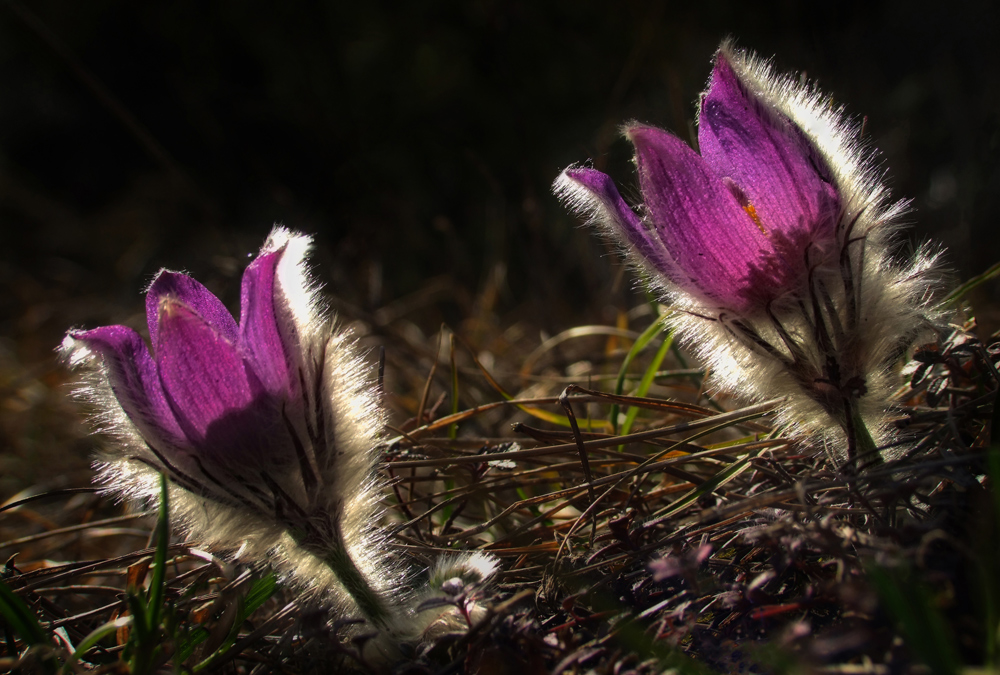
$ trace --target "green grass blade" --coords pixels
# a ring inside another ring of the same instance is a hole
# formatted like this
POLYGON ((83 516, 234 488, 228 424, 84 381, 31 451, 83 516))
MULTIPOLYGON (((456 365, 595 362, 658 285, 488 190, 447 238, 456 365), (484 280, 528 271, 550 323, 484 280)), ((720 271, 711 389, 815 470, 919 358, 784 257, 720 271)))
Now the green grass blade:
POLYGON ((1000 263, 994 263, 989 269, 965 282, 952 292, 945 300, 944 304, 949 305, 953 304, 964 297, 968 293, 977 287, 995 278, 1000 275, 1000 263))
POLYGON ((277 586, 276 575, 269 573, 253 582, 246 596, 239 599, 239 607, 236 619, 233 624, 228 635, 215 651, 193 667, 192 672, 197 673, 209 666, 221 654, 225 654, 235 643, 239 635, 239 631, 244 622, 276 592, 277 586))
POLYGON ((132 628, 130 634, 130 640, 140 646, 148 643, 150 632, 150 628, 147 623, 148 609, 144 599, 134 591, 130 589, 126 593, 126 601, 130 612, 133 617, 132 628))
MULTIPOLYGON (((620 368, 614 392, 617 396, 623 394, 625 380, 627 376, 629 367, 634 360, 648 345, 652 340, 664 330, 667 314, 663 314, 646 329, 639 337, 626 355, 620 368)), ((615 404, 611 407, 609 419, 614 434, 618 434, 618 417, 621 409, 615 404)))
POLYGON ((120 628, 133 622, 133 616, 125 616, 104 624, 93 631, 84 638, 70 657, 64 664, 62 670, 63 674, 72 672, 74 666, 86 653, 103 639, 109 635, 114 633, 120 628))
POLYGON ((160 505, 156 527, 157 545, 154 557, 154 566, 147 598, 147 625, 152 632, 159 627, 165 591, 165 578, 167 553, 169 545, 169 507, 167 478, 161 473, 160 478, 160 505))
POLYGON ((241 612, 239 616, 239 622, 241 623, 273 596, 277 589, 277 581, 276 576, 273 572, 269 572, 264 576, 253 581, 248 591, 241 608, 241 612))
MULTIPOLYGON (((660 366, 673 345, 673 333, 667 333, 651 363, 644 373, 639 385, 633 395, 637 397, 645 397, 655 378, 660 366)), ((636 406, 631 406, 626 414, 626 418, 622 425, 620 433, 626 436, 630 431, 632 426, 639 412, 640 408, 636 406)), ((621 445, 618 450, 621 451, 621 445)))
POLYGON ((724 469, 673 502, 662 512, 657 512, 651 522, 659 522, 670 518, 680 512, 705 495, 732 481, 750 467, 750 455, 747 455, 729 465, 724 469))
POLYGON ((132 673, 142 673, 151 672, 161 648, 160 642, 162 638, 160 627, 165 594, 165 582, 167 554, 169 546, 169 512, 168 489, 166 477, 161 473, 160 480, 160 505, 156 528, 157 544, 153 559, 153 571, 148 589, 145 594, 139 589, 128 589, 127 600, 133 618, 130 642, 133 647, 130 668, 132 673))
POLYGON ((13 631, 18 635, 25 644, 32 646, 49 643, 49 641, 37 618, 21 598, 16 595, 4 582, 0 580, 0 614, 13 631))
POLYGON ((179 643, 175 660, 180 663, 184 663, 194 652, 195 648, 209 637, 210 633, 207 629, 201 626, 197 626, 189 631, 179 643))
POLYGON ((954 643, 944 619, 934 607, 925 588, 911 577, 907 570, 895 569, 891 571, 874 565, 867 571, 889 613, 900 624, 908 645, 919 659, 926 664, 934 675, 955 675, 960 669, 954 643))

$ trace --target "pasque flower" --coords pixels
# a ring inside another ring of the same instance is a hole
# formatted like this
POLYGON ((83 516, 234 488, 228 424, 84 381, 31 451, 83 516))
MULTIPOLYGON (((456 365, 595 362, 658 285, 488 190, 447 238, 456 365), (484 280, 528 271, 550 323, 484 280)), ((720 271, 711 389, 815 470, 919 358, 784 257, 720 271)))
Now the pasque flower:
POLYGON ((605 228, 675 311, 671 322, 711 366, 717 386, 751 398, 787 397, 780 421, 823 438, 842 455, 875 454, 875 439, 884 439, 888 367, 939 317, 932 298, 937 254, 923 247, 907 262, 895 257, 893 241, 905 203, 892 203, 878 180, 872 152, 863 145, 858 128, 816 90, 789 76, 776 76, 769 64, 726 43, 718 51, 707 91, 701 97, 698 119, 698 152, 674 135, 652 126, 632 124, 624 132, 634 146, 642 203, 637 213, 625 202, 609 175, 580 165, 567 168, 555 182, 555 191, 574 209, 605 228))
POLYGON ((241 561, 274 563, 295 585, 348 615, 360 613, 384 633, 417 635, 419 593, 406 593, 407 574, 378 527, 381 482, 375 469, 377 444, 385 422, 371 370, 348 332, 337 328, 324 310, 303 265, 311 239, 277 227, 243 275, 239 323, 210 291, 188 275, 163 270, 147 290, 146 307, 152 352, 135 330, 121 325, 70 331, 61 349, 72 365, 84 366, 89 374, 85 396, 99 406, 101 426, 118 437, 99 461, 101 477, 110 490, 130 499, 154 500, 160 472, 170 479, 172 512, 197 541, 228 550, 241 561))

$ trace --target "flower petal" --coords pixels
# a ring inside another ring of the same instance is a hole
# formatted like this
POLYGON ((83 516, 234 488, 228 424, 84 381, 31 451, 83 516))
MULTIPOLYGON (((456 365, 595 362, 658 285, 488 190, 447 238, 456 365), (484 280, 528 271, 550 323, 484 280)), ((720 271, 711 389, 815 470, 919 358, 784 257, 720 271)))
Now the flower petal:
POLYGON ((556 192, 576 211, 590 214, 600 223, 610 227, 619 239, 631 245, 651 264, 658 269, 668 269, 672 266, 669 255, 664 249, 657 234, 649 229, 622 198, 613 180, 605 174, 594 169, 572 167, 565 170, 556 183, 556 192))
POLYGON ((747 304, 748 278, 755 262, 770 246, 767 239, 725 184, 712 174, 708 166, 693 150, 677 137, 654 127, 636 126, 625 133, 635 146, 641 188, 649 222, 654 224, 664 247, 670 254, 674 268, 660 270, 684 289, 695 294, 704 295, 733 309, 741 309, 747 304))
POLYGON ((313 243, 310 236, 294 233, 277 225, 270 234, 260 252, 261 256, 279 250, 284 251, 276 270, 276 292, 280 292, 281 302, 275 306, 281 309, 277 316, 279 329, 286 345, 301 345, 317 332, 322 333, 325 326, 321 301, 318 296, 318 286, 308 277, 306 259, 313 243))
POLYGON ((260 255, 250 264, 243 274, 241 296, 240 343, 244 356, 264 386, 270 393, 291 398, 296 390, 297 381, 291 377, 292 349, 295 345, 285 345, 278 321, 287 319, 276 305, 283 300, 276 287, 276 269, 286 249, 281 249, 260 255))
POLYGON ((701 155, 717 177, 731 179, 755 211, 764 231, 781 230, 788 234, 795 230, 805 230, 821 237, 833 237, 840 202, 830 169, 814 144, 792 121, 745 89, 724 52, 717 55, 709 90, 701 102, 698 136, 701 155))
POLYGON ((136 331, 124 326, 107 326, 88 331, 70 331, 69 336, 103 357, 112 390, 129 419, 135 424, 141 435, 159 451, 164 451, 167 446, 186 446, 185 435, 167 401, 153 360, 145 343, 136 331))
POLYGON ((210 425, 224 416, 249 407, 259 393, 259 384, 247 370, 242 357, 233 343, 198 312, 172 296, 167 295, 161 299, 158 309, 158 332, 155 347, 157 368, 168 401, 185 433, 196 444, 203 440, 210 425))
POLYGON ((234 344, 237 340, 238 330, 233 316, 221 301, 202 284, 188 275, 163 269, 158 274, 148 289, 146 299, 146 310, 151 342, 155 349, 158 342, 158 325, 161 302, 165 297, 171 297, 180 301, 199 315, 223 337, 234 344))

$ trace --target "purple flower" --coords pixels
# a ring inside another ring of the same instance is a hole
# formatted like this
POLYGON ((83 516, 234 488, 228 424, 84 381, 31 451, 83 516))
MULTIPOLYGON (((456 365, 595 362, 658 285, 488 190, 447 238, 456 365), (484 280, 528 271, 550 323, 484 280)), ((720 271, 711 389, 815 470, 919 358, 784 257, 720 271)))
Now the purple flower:
POLYGON ((385 535, 378 529, 380 480, 375 470, 377 443, 384 427, 376 384, 349 334, 336 328, 323 311, 303 266, 310 239, 277 227, 243 275, 239 323, 210 291, 188 275, 162 270, 148 289, 146 303, 151 351, 136 331, 121 325, 69 332, 62 349, 71 365, 85 367, 90 380, 82 395, 103 410, 96 419, 119 440, 101 456, 100 475, 110 491, 141 501, 155 498, 159 472, 170 478, 172 514, 201 544, 219 547, 248 562, 272 563, 294 583, 349 612, 359 611, 378 626, 387 625, 394 610, 403 606, 398 591, 404 574, 389 557, 379 553, 385 535))
POLYGON ((669 324, 709 363, 717 387, 756 400, 784 397, 778 421, 793 430, 817 432, 820 440, 848 447, 833 454, 853 459, 859 450, 877 458, 874 438, 887 438, 885 425, 890 367, 919 334, 943 316, 933 299, 937 255, 925 246, 907 264, 893 256, 893 238, 904 203, 890 204, 874 170, 874 155, 858 143, 859 130, 814 89, 792 77, 775 75, 769 64, 726 43, 718 51, 708 89, 701 99, 698 121, 699 154, 678 137, 649 125, 627 125, 625 135, 633 143, 642 203, 637 210, 626 204, 611 177, 593 168, 569 166, 556 181, 554 191, 575 210, 607 230, 673 311, 669 324))
POLYGON ((726 56, 719 53, 709 89, 702 99, 698 131, 701 156, 676 136, 657 128, 637 124, 626 129, 626 136, 634 144, 645 217, 641 219, 621 197, 611 178, 595 169, 569 168, 559 189, 574 199, 592 200, 601 206, 618 235, 631 244, 650 266, 679 287, 713 305, 743 313, 755 311, 800 285, 810 265, 825 259, 833 252, 841 201, 825 159, 802 131, 787 117, 755 97, 738 78, 726 56))
MULTIPOLYGON (((391 658, 401 642, 422 640, 449 610, 428 611, 419 605, 440 588, 409 589, 412 578, 386 543, 387 534, 379 527, 382 480, 376 470, 377 449, 385 422, 372 372, 347 331, 340 330, 322 309, 315 286, 308 279, 304 263, 311 239, 277 227, 243 274, 239 323, 210 291, 188 275, 162 270, 147 291, 146 304, 151 350, 136 331, 121 325, 69 332, 61 350, 70 364, 85 370, 89 380, 80 395, 98 408, 99 427, 118 437, 99 460, 100 476, 110 492, 145 502, 157 498, 160 473, 170 479, 171 515, 201 545, 215 546, 248 563, 272 565, 300 590, 331 604, 343 615, 362 615, 380 630, 380 639, 368 642, 366 658, 391 658)), ((440 573, 486 583, 497 565, 489 554, 454 554, 435 567, 440 573)))
POLYGON ((162 270, 147 291, 146 308, 153 355, 137 332, 125 326, 110 326, 68 333, 76 348, 83 347, 103 357, 112 391, 128 417, 160 460, 183 471, 199 461, 239 473, 251 459, 254 464, 286 465, 295 463, 292 433, 283 426, 293 413, 289 408, 301 408, 302 346, 286 299, 276 283, 275 271, 287 251, 287 242, 275 250, 263 252, 246 270, 242 284, 242 308, 239 326, 220 300, 199 282, 184 274, 162 270))

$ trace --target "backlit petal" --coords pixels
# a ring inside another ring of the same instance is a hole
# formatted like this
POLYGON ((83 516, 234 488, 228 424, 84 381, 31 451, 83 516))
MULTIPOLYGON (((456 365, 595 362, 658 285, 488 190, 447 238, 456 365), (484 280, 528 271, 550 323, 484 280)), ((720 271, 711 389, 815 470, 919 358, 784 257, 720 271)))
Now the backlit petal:
POLYGON ((734 309, 741 309, 747 303, 745 286, 754 263, 770 246, 767 239, 748 212, 743 209, 731 190, 711 172, 705 162, 686 144, 675 136, 657 128, 640 126, 627 130, 627 136, 636 147, 636 159, 647 219, 654 224, 664 246, 673 259, 674 270, 661 270, 682 287, 709 297, 734 309))
POLYGON ((143 437, 159 451, 164 451, 171 446, 182 446, 186 444, 185 436, 171 408, 167 402, 154 362, 143 339, 131 328, 116 325, 103 327, 88 331, 70 331, 69 336, 103 358, 106 367, 111 388, 129 419, 134 423, 143 437))
POLYGON ((717 56, 709 91, 702 100, 698 132, 701 155, 717 178, 732 180, 755 211, 765 231, 780 230, 792 237, 792 230, 805 230, 819 237, 833 237, 839 201, 830 169, 810 139, 789 119, 746 90, 724 53, 717 56))
POLYGON ((282 303, 283 299, 277 288, 276 269, 285 252, 284 248, 261 255, 252 262, 243 274, 241 298, 240 341, 244 356, 266 389, 273 394, 291 397, 296 389, 296 381, 290 376, 292 357, 291 352, 297 345, 285 345, 278 322, 283 318, 287 321, 288 311, 283 312, 275 303, 282 303))
POLYGON ((205 438, 208 427, 216 420, 248 407, 260 392, 254 377, 248 373, 242 357, 234 344, 197 312, 186 304, 170 296, 161 299, 158 311, 158 332, 155 347, 157 367, 167 399, 184 431, 197 444, 205 438))
POLYGON ((655 232, 647 228, 641 219, 628 205, 621 196, 613 180, 605 174, 594 169, 584 168, 571 168, 566 170, 557 182, 557 190, 562 197, 568 201, 575 210, 592 212, 598 221, 610 226, 617 236, 632 246, 657 269, 665 269, 671 266, 669 255, 663 248, 658 236, 655 232))
POLYGON ((236 323, 231 313, 215 295, 199 282, 188 275, 163 269, 160 271, 147 291, 146 304, 147 319, 151 341, 155 348, 158 342, 158 329, 159 313, 162 298, 171 297, 181 302, 200 316, 228 341, 236 343, 238 333, 236 323))

